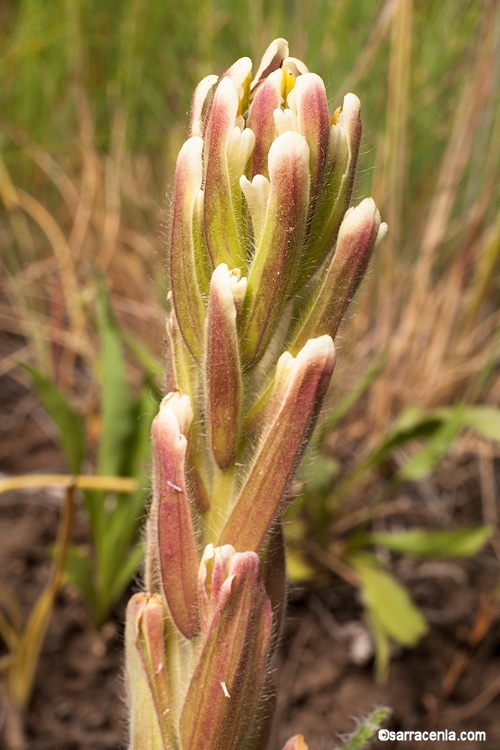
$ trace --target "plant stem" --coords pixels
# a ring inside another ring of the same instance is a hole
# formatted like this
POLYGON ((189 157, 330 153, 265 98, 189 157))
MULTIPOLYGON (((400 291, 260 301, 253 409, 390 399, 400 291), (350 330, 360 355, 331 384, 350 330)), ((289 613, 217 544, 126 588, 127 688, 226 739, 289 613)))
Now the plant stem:
POLYGON ((214 467, 213 481, 212 486, 212 505, 207 515, 206 538, 205 543, 216 543, 220 532, 229 513, 232 507, 235 473, 234 467, 222 470, 217 467, 214 467))

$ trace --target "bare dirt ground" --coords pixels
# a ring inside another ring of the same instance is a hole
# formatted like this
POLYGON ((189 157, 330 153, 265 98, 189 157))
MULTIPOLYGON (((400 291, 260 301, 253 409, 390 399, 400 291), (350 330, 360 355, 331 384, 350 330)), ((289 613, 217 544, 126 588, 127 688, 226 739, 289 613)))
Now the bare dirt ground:
MULTIPOLYGON (((394 649, 387 683, 376 684, 368 629, 363 621, 363 609, 354 589, 333 576, 326 586, 292 589, 288 615, 279 660, 280 681, 277 722, 280 743, 296 732, 303 733, 312 750, 334 750, 341 735, 353 731, 356 719, 380 703, 392 708, 389 730, 484 731, 487 739, 458 742, 387 741, 375 743, 374 748, 493 750, 500 748, 500 632, 498 628, 498 606, 494 598, 498 577, 497 558, 488 546, 473 560, 430 562, 418 565, 410 560, 398 560, 394 569, 430 621, 429 633, 415 650, 394 649)), ((0 747, 9 750, 98 750, 126 748, 123 671, 123 629, 125 596, 110 621, 96 633, 76 592, 67 588, 60 593, 39 663, 31 705, 22 723, 18 723, 2 692, 0 710, 0 747)), ((0 495, 0 583, 15 596, 25 617, 50 574, 50 549, 56 536, 60 497, 46 492, 0 495)), ((15 415, 24 425, 24 435, 13 433, 8 443, 4 431, 0 467, 7 474, 63 470, 56 450, 33 414, 15 415)), ((463 485, 462 523, 478 523, 479 484, 473 478, 463 485)), ((87 541, 84 517, 77 517, 74 535, 79 542, 87 541)), ((12 404, 20 396, 15 382, 1 395, 12 404)), ((4 644, 0 642, 0 655, 5 654, 4 644)))

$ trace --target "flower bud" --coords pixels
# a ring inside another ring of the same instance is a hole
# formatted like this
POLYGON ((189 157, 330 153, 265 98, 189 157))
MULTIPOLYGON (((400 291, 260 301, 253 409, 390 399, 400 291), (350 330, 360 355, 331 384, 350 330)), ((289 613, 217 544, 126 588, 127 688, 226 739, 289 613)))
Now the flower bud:
POLYGON ((256 247, 248 278, 248 288, 243 313, 241 332, 244 359, 247 365, 258 361, 264 352, 276 328, 294 280, 305 234, 310 189, 309 148, 304 137, 295 132, 285 132, 272 143, 269 153, 269 194, 264 210, 264 201, 254 195, 256 191, 262 192, 262 178, 257 177, 251 182, 242 176, 241 187, 247 199, 255 234, 261 240, 256 247))
POLYGON ((199 568, 198 581, 198 592, 200 611, 202 622, 202 627, 208 628, 213 617, 217 604, 222 586, 224 582, 228 577, 230 568, 235 552, 234 548, 230 545, 224 545, 215 547, 210 543, 206 547, 203 553, 199 568))
POLYGON ((218 78, 216 75, 208 75, 197 86, 194 93, 191 106, 190 123, 190 132, 191 136, 198 136, 202 137, 204 133, 204 126, 218 78))
POLYGON ((242 306, 246 288, 246 279, 240 277, 239 270, 231 273, 226 264, 220 264, 213 273, 211 281, 207 315, 205 361, 204 374, 205 378, 206 420, 208 443, 219 468, 226 468, 232 464, 235 459, 239 431, 242 393, 242 383, 238 340, 236 324, 237 308, 242 306))
POLYGON ((288 740, 282 750, 308 750, 308 745, 305 743, 303 735, 296 735, 288 740))
POLYGON ((249 111, 247 125, 255 134, 255 144, 252 162, 252 177, 258 174, 268 178, 268 156, 270 147, 276 136, 276 129, 274 121, 274 112, 281 107, 282 98, 281 93, 283 72, 280 68, 270 74, 259 86, 256 90, 249 111))
POLYGON ((199 282, 203 279, 202 266, 205 262, 201 221, 202 181, 202 158, 203 140, 199 137, 192 137, 185 142, 178 156, 176 169, 170 251, 170 275, 172 294, 176 317, 185 342, 194 358, 201 362, 203 344, 201 334, 205 319, 205 308, 199 282))
POLYGON ((148 554, 158 563, 161 586, 176 626, 189 639, 199 631, 199 619, 197 605, 198 556, 185 480, 185 461, 187 446, 186 436, 192 419, 192 411, 189 398, 172 392, 162 400, 159 413, 152 423, 153 458, 154 462, 153 501, 148 528, 148 554))
POLYGON ((230 554, 226 552, 220 557, 215 556, 214 573, 220 574, 225 567, 227 575, 224 581, 212 582, 213 615, 207 626, 202 649, 194 670, 180 718, 180 745, 191 750, 239 750, 250 726, 261 695, 270 644, 272 615, 271 606, 263 585, 258 556, 251 552, 230 554))
POLYGON ((238 550, 259 550, 284 500, 289 481, 300 457, 305 438, 312 427, 328 387, 333 370, 335 357, 333 342, 328 335, 307 342, 295 359, 287 351, 281 356, 277 366, 274 392, 269 422, 265 428, 261 443, 238 497, 220 536, 219 544, 231 544, 238 550))
POLYGON ((309 146, 310 150, 311 192, 313 210, 316 201, 320 193, 324 172, 325 163, 327 156, 330 133, 328 106, 325 86, 321 78, 313 73, 307 73, 298 77, 294 88, 292 92, 294 108, 296 112, 298 132, 304 136, 309 146))
POLYGON ((251 86, 252 90, 256 87, 274 71, 282 67, 284 60, 288 57, 289 51, 288 41, 282 38, 277 38, 269 45, 262 58, 251 86))
MULTIPOLYGON (((385 227, 371 198, 347 212, 352 191, 361 132, 359 100, 351 93, 330 118, 325 83, 299 60, 290 56, 287 41, 278 38, 269 46, 252 81, 252 63, 247 57, 236 61, 221 77, 207 76, 197 87, 191 103, 190 134, 177 159, 169 258, 169 278, 172 304, 167 329, 169 391, 152 426, 153 456, 153 497, 147 526, 146 585, 151 593, 133 596, 127 611, 127 679, 132 708, 131 750, 260 750, 273 744, 272 722, 276 699, 270 654, 275 651, 283 616, 286 588, 285 553, 280 514, 288 495, 289 486, 329 386, 335 359, 333 336, 385 227), (218 546, 208 545, 199 561, 200 539, 215 539, 218 546)), ((282 750, 308 750, 301 735, 295 735, 282 750)))
POLYGON ((306 246, 303 253, 300 271, 296 288, 300 287, 311 275, 311 269, 318 267, 333 248, 342 219, 351 199, 361 135, 360 104, 359 99, 353 94, 347 94, 344 98, 342 109, 332 117, 328 146, 322 181, 317 193, 314 210, 308 231, 306 246))
POLYGON ((215 92, 205 128, 205 143, 204 154, 205 172, 204 195, 204 218, 205 234, 213 266, 225 263, 231 268, 243 268, 246 259, 247 251, 244 235, 244 222, 242 210, 242 197, 238 179, 244 173, 254 145, 254 133, 248 128, 244 128, 244 120, 240 113, 240 97, 234 81, 230 75, 225 75, 221 80, 215 92))
POLYGON ((325 334, 334 338, 343 315, 366 269, 381 229, 385 231, 385 225, 381 225, 379 212, 372 198, 367 198, 356 207, 348 210, 340 227, 335 251, 329 266, 318 288, 313 295, 299 324, 290 346, 292 353, 298 352, 308 339, 325 334))
POLYGON ((126 618, 126 660, 127 688, 130 704, 130 747, 134 750, 167 750, 171 746, 168 740, 170 736, 169 707, 169 694, 166 673, 164 639, 164 609, 160 596, 143 593, 133 595, 128 604, 126 618))
POLYGON ((325 83, 299 60, 288 56, 287 40, 277 39, 269 46, 251 84, 251 60, 241 57, 219 80, 214 76, 205 77, 195 91, 191 109, 191 136, 179 158, 171 261, 174 302, 180 327, 191 354, 200 362, 202 325, 205 318, 204 296, 208 290, 207 269, 223 264, 241 271, 248 266, 248 286, 243 313, 238 323, 243 367, 254 367, 263 356, 290 299, 327 258, 332 249, 351 196, 361 135, 360 102, 354 94, 347 94, 341 107, 329 118, 325 83))

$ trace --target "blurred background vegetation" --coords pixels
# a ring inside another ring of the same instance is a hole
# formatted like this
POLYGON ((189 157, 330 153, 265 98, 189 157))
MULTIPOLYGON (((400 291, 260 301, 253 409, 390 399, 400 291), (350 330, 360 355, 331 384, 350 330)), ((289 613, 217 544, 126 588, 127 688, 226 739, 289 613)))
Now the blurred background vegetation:
MULTIPOLYGON (((138 0, 15 0, 0 2, 0 129, 1 269, 0 324, 3 424, 2 467, 13 472, 51 467, 35 456, 49 434, 62 443, 71 470, 137 477, 142 483, 148 431, 140 420, 150 419, 161 392, 168 209, 176 154, 186 134, 189 100, 198 79, 211 72, 220 73, 242 54, 258 60, 272 38, 286 36, 292 53, 325 79, 332 112, 351 89, 361 97, 364 133, 354 200, 373 194, 390 232, 340 330, 330 417, 316 446, 323 458, 297 482, 297 492, 310 498, 296 515, 296 539, 304 541, 310 558, 355 583, 367 573, 366 558, 352 559, 352 535, 364 523, 381 532, 410 518, 420 527, 451 529, 462 524, 491 526, 494 554, 500 553, 495 484, 500 426, 495 406, 500 402, 500 211, 500 113, 498 97, 500 13, 496 0, 308 0, 188 0, 144 3, 138 0), (475 482, 481 501, 471 510, 455 500, 475 482), (394 495, 395 487, 411 480, 420 482, 394 495), (402 470, 418 454, 417 469, 402 470), (343 534, 352 534, 346 547, 338 546, 343 534), (445 472, 435 469, 446 453, 445 472), (45 419, 39 398, 53 420, 45 419), (134 431, 143 441, 134 446, 134 431)), ((93 601, 100 622, 120 591, 110 591, 112 570, 102 572, 102 601, 93 601)), ((95 491, 86 501, 94 537, 104 529, 94 509, 102 500, 95 491)), ((140 500, 119 523, 135 531, 141 516, 140 500)), ((116 497, 105 506, 110 515, 116 510, 116 497)), ((364 538, 363 544, 379 544, 381 537, 364 538)), ((131 558, 129 576, 139 560, 131 558)))
MULTIPOLYGON (((0 5, 1 76, 0 113, 2 275, 6 283, 1 319, 3 329, 24 336, 26 356, 70 391, 84 368, 95 363, 94 315, 90 314, 99 274, 106 277, 115 310, 126 329, 140 331, 142 342, 155 357, 162 353, 160 305, 165 294, 163 225, 168 220, 168 198, 176 153, 186 134, 186 117, 193 88, 202 75, 222 70, 243 53, 258 59, 273 36, 287 36, 292 52, 325 78, 333 111, 350 89, 361 97, 365 132, 354 198, 374 194, 391 232, 365 286, 360 314, 343 328, 342 343, 361 374, 367 347, 373 352, 392 345, 368 420, 377 430, 387 425, 403 403, 435 404, 490 396, 495 374, 495 301, 498 290, 498 199, 499 154, 498 63, 498 5, 491 0, 419 0, 413 9, 410 0, 373 0, 299 3, 198 0, 144 4, 136 0, 71 0, 4 2, 0 5)), ((19 355, 4 362, 2 372, 13 374, 19 355)), ((76 400, 85 398, 86 389, 75 391, 76 400)))

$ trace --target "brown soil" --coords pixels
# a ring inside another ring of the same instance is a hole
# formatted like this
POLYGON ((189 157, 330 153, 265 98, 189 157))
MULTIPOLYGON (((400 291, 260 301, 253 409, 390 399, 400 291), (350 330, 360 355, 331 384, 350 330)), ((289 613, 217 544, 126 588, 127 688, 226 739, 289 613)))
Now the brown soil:
MULTIPOLYGON (((415 650, 394 649, 388 681, 380 686, 374 678, 371 641, 356 591, 333 576, 324 588, 293 589, 280 657, 280 684, 277 721, 281 745, 292 733, 303 733, 312 750, 331 750, 339 744, 339 736, 353 731, 356 719, 381 703, 393 710, 389 730, 424 730, 485 731, 486 741, 443 742, 393 741, 375 743, 373 748, 498 750, 500 746, 500 637, 496 605, 491 603, 498 579, 497 559, 489 547, 473 560, 430 562, 417 565, 408 560, 396 561, 395 574, 402 579, 430 622, 430 631, 415 650), (443 681, 460 659, 463 663, 448 697, 443 692, 443 681)), ((7 704, 4 690, 0 695, 0 748, 7 750, 95 750, 125 748, 126 734, 122 665, 124 607, 129 591, 106 626, 96 633, 76 592, 65 588, 60 594, 42 652, 30 706, 22 722, 7 704)), ((15 596, 25 618, 47 579, 50 568, 49 552, 56 535, 61 496, 47 492, 5 494, 0 497, 0 584, 15 596)), ((43 428, 37 427, 31 410, 30 439, 22 452, 4 444, 0 462, 7 473, 63 469, 43 428)), ((459 521, 464 524, 480 522, 477 481, 466 490, 469 500, 462 508, 459 521)), ((78 517, 75 532, 81 539, 85 532, 85 524, 78 517)), ((6 647, 0 641, 0 659, 6 647)))
MULTIPOLYGON (((414 651, 395 651, 387 684, 378 686, 374 680, 369 640, 360 605, 351 588, 338 581, 321 590, 293 591, 280 659, 280 696, 278 714, 280 741, 297 732, 304 734, 312 750, 331 750, 338 742, 338 736, 353 731, 354 719, 381 703, 392 707, 391 730, 484 730, 488 741, 463 743, 379 742, 375 748, 478 748, 497 750, 500 746, 500 633, 490 627, 475 649, 465 647, 482 592, 491 591, 496 573, 486 552, 481 558, 455 566, 443 565, 415 580, 412 591, 432 622, 430 633, 414 651), (443 699, 442 682, 458 653, 464 653, 465 665, 451 698, 443 699)), ((25 719, 24 747, 33 750, 95 750, 125 747, 125 726, 122 671, 123 601, 109 623, 98 632, 93 630, 79 598, 69 589, 60 594, 41 657, 32 701, 25 719)), ((0 516, 0 567, 3 584, 16 596, 26 614, 50 572, 47 552, 56 532, 57 514, 52 498, 40 495, 35 497, 3 497, 0 516)), ((16 726, 12 709, 8 715, 2 710, 5 750, 16 747, 16 726)))

